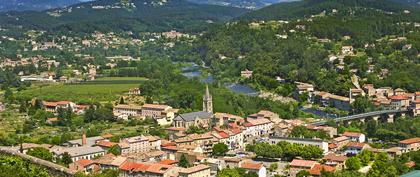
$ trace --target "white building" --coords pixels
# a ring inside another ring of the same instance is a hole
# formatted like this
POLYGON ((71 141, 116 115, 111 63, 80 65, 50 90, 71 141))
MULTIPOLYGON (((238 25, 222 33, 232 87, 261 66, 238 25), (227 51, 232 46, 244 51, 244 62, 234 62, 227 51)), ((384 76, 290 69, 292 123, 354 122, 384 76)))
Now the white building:
POLYGON ((353 132, 344 132, 343 136, 347 137, 350 141, 358 142, 362 143, 366 141, 366 138, 364 134, 363 133, 353 132))

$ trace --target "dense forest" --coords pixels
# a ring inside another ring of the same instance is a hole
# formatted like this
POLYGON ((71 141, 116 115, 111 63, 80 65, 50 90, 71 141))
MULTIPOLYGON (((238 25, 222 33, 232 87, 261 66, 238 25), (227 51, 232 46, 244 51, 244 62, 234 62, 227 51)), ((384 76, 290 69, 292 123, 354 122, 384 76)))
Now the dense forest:
POLYGON ((118 0, 103 0, 78 4, 64 9, 35 12, 31 11, 25 12, 10 12, 0 16, 0 23, 2 27, 22 26, 28 29, 32 29, 47 30, 53 33, 57 33, 68 34, 69 32, 78 33, 90 33, 96 31, 102 31, 106 32, 111 31, 131 31, 135 32, 146 31, 166 31, 174 29, 189 32, 194 32, 204 30, 213 23, 219 23, 247 12, 247 10, 238 8, 195 4, 182 0, 172 0, 162 4, 154 4, 158 1, 146 0, 138 0, 130 1, 133 3, 127 5, 123 4, 118 0), (96 9, 92 7, 105 7, 110 6, 106 9, 96 9))

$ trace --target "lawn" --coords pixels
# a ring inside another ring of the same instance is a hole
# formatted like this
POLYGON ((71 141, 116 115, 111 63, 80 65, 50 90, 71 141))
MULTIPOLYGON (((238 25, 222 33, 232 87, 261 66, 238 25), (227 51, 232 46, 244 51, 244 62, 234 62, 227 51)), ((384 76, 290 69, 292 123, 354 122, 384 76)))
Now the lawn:
POLYGON ((131 78, 125 77, 117 78, 113 77, 111 78, 102 78, 92 81, 86 82, 79 84, 61 84, 44 86, 32 87, 26 90, 17 93, 17 97, 25 98, 30 99, 34 97, 45 100, 56 101, 63 100, 67 100, 75 102, 104 102, 116 100, 119 96, 123 94, 132 88, 138 87, 145 78, 131 78))

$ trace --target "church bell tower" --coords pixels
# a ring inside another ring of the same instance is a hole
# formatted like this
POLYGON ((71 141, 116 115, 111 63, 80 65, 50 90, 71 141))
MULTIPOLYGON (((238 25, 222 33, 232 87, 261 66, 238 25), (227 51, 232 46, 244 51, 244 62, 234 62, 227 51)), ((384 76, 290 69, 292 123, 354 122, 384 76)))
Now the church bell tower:
POLYGON ((213 112, 212 95, 211 97, 209 90, 208 85, 206 85, 206 89, 205 94, 203 97, 203 111, 210 113, 214 113, 213 112))

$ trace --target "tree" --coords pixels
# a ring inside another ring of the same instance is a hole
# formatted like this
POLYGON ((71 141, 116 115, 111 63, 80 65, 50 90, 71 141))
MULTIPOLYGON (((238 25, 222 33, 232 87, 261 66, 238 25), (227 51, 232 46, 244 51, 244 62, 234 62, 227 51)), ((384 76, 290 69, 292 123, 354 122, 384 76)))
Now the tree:
POLYGON ((119 145, 114 145, 110 147, 107 152, 110 153, 114 154, 116 156, 121 155, 121 149, 119 145))
POLYGON ((12 90, 9 88, 8 87, 5 91, 4 96, 5 100, 9 101, 7 102, 12 102, 14 98, 14 96, 12 90))
POLYGON ((52 161, 53 157, 53 155, 49 150, 42 147, 37 147, 33 148, 29 150, 28 150, 27 154, 31 156, 39 158, 44 160, 51 161, 52 161))
POLYGON ((278 163, 274 162, 275 163, 271 163, 268 169, 270 172, 273 172, 277 170, 278 168, 278 163))
POLYGON ((61 158, 61 162, 67 166, 71 163, 72 163, 72 160, 70 154, 68 152, 64 152, 61 158))
POLYGON ((226 168, 224 169, 217 174, 217 177, 241 177, 241 174, 240 176, 239 172, 235 169, 226 168))
POLYGON ((364 151, 363 149, 361 153, 357 155, 357 159, 358 157, 360 161, 363 166, 369 165, 368 164, 369 162, 373 160, 374 156, 374 154, 370 151, 365 149, 364 151))
POLYGON ((373 109, 373 105, 371 101, 366 97, 357 97, 353 103, 351 105, 354 112, 355 113, 363 113, 369 111, 371 111, 373 109))
POLYGON ((223 143, 218 143, 214 145, 212 149, 213 155, 216 156, 224 156, 227 151, 228 153, 228 149, 229 150, 227 145, 223 143))
POLYGON ((182 154, 179 161, 178 165, 181 167, 182 167, 186 168, 191 166, 186 156, 184 155, 186 154, 182 154))
POLYGON ((120 104, 125 104, 125 102, 124 97, 121 97, 119 103, 120 104))
POLYGON ((303 170, 299 171, 296 175, 296 177, 308 177, 312 175, 306 170, 303 170))
POLYGON ((362 164, 361 164, 360 160, 356 157, 351 157, 347 159, 345 163, 346 166, 348 170, 358 170, 360 169, 362 164))

